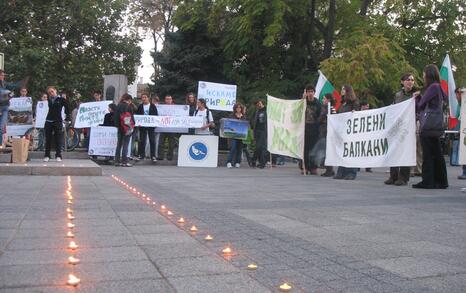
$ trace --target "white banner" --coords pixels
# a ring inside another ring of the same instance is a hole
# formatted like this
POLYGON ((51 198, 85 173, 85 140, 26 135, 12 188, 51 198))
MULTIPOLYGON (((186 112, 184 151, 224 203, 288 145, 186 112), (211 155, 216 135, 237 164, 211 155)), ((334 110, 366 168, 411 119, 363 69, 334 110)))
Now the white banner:
POLYGON ((466 132, 466 90, 462 90, 461 98, 460 119, 460 129, 459 150, 459 164, 462 165, 466 165, 466 140, 465 142, 466 136, 465 138, 466 132))
POLYGON ((206 100, 207 107, 212 110, 228 111, 233 112, 233 106, 236 102, 236 98, 237 86, 235 85, 224 84, 208 82, 203 81, 199 81, 198 86, 198 98, 202 98, 206 100))
POLYGON ((408 166, 416 166, 416 146, 415 103, 414 98, 401 103, 373 110, 360 111, 328 115, 326 160, 324 165, 331 166, 356 167, 364 168, 373 167, 408 166))
POLYGON ((74 127, 77 128, 85 128, 97 126, 103 123, 105 114, 108 113, 108 105, 113 101, 101 101, 99 102, 92 102, 84 103, 80 104, 74 127))
POLYGON ((32 97, 19 97, 10 99, 10 104, 8 114, 7 132, 7 136, 20 136, 24 135, 26 131, 32 127, 33 116, 32 113, 32 97))
POLYGON ((267 98, 267 147, 268 151, 274 154, 278 154, 300 159, 303 159, 304 147, 304 130, 306 103, 305 99, 295 100, 285 100, 276 98, 268 95, 267 98))
POLYGON ((40 101, 37 103, 36 110, 36 114, 35 127, 38 128, 44 128, 47 114, 48 114, 48 102, 46 101, 40 101))
POLYGON ((204 122, 204 117, 197 117, 185 116, 187 117, 179 116, 163 116, 141 115, 134 115, 135 123, 136 126, 149 127, 174 128, 199 128, 203 126, 204 122))
MULTIPOLYGON (((158 114, 160 116, 174 116, 189 117, 189 106, 187 105, 170 105, 158 104, 160 105, 156 105, 158 114)), ((159 132, 180 133, 186 133, 188 132, 188 128, 178 128, 160 127, 162 128, 157 128, 156 127, 155 132, 159 132)))
MULTIPOLYGON (((90 134, 90 137, 88 153, 89 155, 102 156, 114 156, 115 154, 118 138, 118 130, 116 127, 102 126, 92 127, 90 134)), ((128 156, 130 156, 131 150, 131 138, 130 140, 128 151, 128 156)))

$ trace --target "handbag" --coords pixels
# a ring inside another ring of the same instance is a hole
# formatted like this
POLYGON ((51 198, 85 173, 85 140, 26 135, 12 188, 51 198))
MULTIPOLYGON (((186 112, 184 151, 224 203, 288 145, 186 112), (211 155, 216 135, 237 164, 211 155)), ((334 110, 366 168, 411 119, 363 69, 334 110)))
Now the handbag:
POLYGON ((438 93, 437 97, 439 101, 440 106, 435 109, 431 109, 429 105, 430 101, 425 108, 421 113, 419 118, 420 124, 420 136, 429 137, 441 137, 444 133, 443 114, 441 105, 442 101, 441 93, 439 89, 440 85, 438 88, 438 93))

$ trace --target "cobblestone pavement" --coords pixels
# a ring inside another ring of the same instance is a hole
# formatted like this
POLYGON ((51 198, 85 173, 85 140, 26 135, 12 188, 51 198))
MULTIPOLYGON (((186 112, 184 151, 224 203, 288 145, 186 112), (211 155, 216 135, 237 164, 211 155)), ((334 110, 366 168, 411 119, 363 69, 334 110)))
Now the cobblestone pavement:
POLYGON ((218 168, 212 169, 180 168, 165 166, 137 166, 133 168, 104 167, 104 177, 72 177, 73 188, 76 242, 79 246, 75 254, 82 262, 74 267, 65 262, 70 253, 66 233, 66 177, 1 176, 0 183, 3 187, 0 198, 0 292, 277 292, 280 284, 286 281, 293 286, 292 292, 466 292, 466 194, 459 192, 466 182, 455 179, 460 168, 449 168, 451 188, 444 190, 416 190, 408 186, 384 186, 387 172, 378 169, 373 173, 360 172, 356 181, 343 181, 313 176, 299 176, 297 168, 285 167, 264 170, 244 168, 236 169, 218 168), (112 179, 112 173, 157 201, 155 207, 145 203, 112 179), (82 279, 77 288, 64 285, 70 271, 82 279), (163 203, 175 214, 169 217, 159 209, 163 203), (234 253, 226 258, 220 251, 229 245, 234 253), (245 267, 250 263, 257 263, 257 270, 251 271, 245 267), (188 231, 193 223, 199 230, 196 234, 188 231), (187 219, 185 224, 176 223, 179 216, 187 219), (215 240, 204 241, 205 234, 211 234, 215 240))

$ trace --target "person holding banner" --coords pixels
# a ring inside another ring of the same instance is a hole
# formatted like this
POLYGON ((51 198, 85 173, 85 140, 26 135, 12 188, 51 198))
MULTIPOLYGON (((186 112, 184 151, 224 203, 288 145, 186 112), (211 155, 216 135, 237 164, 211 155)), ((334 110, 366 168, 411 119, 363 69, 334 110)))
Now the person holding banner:
MULTIPOLYGON (((139 129, 139 135, 140 137, 138 151, 139 149, 139 159, 143 160, 145 157, 145 152, 147 139, 147 135, 149 137, 150 153, 151 159, 153 163, 157 162, 155 151, 155 127, 144 127, 140 126, 139 129)), ((158 114, 156 106, 150 102, 148 94, 144 93, 141 96, 142 103, 138 107, 136 111, 136 115, 146 115, 157 116, 158 114)))
MULTIPOLYGON (((405 73, 400 80, 402 87, 402 89, 396 93, 393 104, 401 103, 412 98, 414 93, 414 88, 413 88, 415 80, 413 74, 409 73, 405 73)), ((411 167, 390 167, 390 177, 384 183, 388 185, 396 185, 398 186, 407 185, 410 175, 410 171, 411 167)))
POLYGON ((118 136, 117 145, 115 153, 115 166, 132 167, 132 164, 128 163, 128 149, 131 137, 134 131, 134 125, 135 125, 133 113, 132 100, 132 96, 126 93, 121 97, 121 98, 114 115, 114 121, 115 125, 118 129, 118 136))
MULTIPOLYGON (((164 160, 164 153, 165 140, 169 141, 168 142, 168 149, 166 153, 166 156, 167 160, 171 161, 173 159, 173 155, 174 149, 176 146, 175 137, 176 133, 170 133, 164 132, 160 134, 158 149, 158 155, 157 160, 164 160)), ((164 98, 164 104, 167 105, 175 105, 175 104, 171 95, 166 95, 164 98)))
MULTIPOLYGON (((342 88, 341 93, 343 104, 339 107, 338 113, 343 113, 347 112, 360 111, 360 106, 359 99, 357 98, 351 85, 344 85, 342 88)), ((332 178, 336 179, 353 180, 357 177, 357 168, 349 168, 340 166, 337 170, 337 174, 332 178)))
POLYGON ((48 162, 50 160, 50 156, 52 137, 53 136, 55 140, 55 145, 56 156, 57 163, 62 161, 61 151, 64 140, 63 135, 63 125, 62 110, 64 110, 66 117, 65 119, 67 123, 71 121, 71 115, 68 103, 68 101, 62 97, 57 95, 57 89, 52 86, 47 87, 48 99, 48 111, 44 128, 45 136, 45 149, 44 162, 48 162))
MULTIPOLYGON (((227 159, 227 168, 232 168, 233 164, 236 168, 240 168, 241 158, 242 158, 243 146, 243 140, 239 139, 236 139, 232 138, 231 141, 231 147, 228 154, 227 159)), ((231 119, 246 120, 246 118, 243 105, 239 103, 236 103, 233 107, 233 114, 231 115, 231 119)))
MULTIPOLYGON (((319 120, 320 127, 319 130, 319 141, 316 146, 322 143, 320 142, 324 140, 323 147, 324 145, 323 151, 325 156, 327 129, 328 115, 336 114, 335 106, 336 102, 332 94, 330 93, 324 94, 321 113, 319 120), (330 108, 330 113, 328 112, 330 108)), ((332 166, 325 166, 325 172, 320 176, 325 177, 334 177, 335 173, 332 166)))
POLYGON ((319 100, 315 96, 315 87, 312 85, 308 85, 304 90, 302 98, 306 100, 305 128, 304 145, 304 157, 303 162, 300 162, 300 167, 302 171, 302 174, 308 174, 317 175, 317 166, 314 161, 315 160, 310 160, 310 152, 316 144, 319 137, 319 120, 321 109, 321 104, 319 100))
POLYGON ((265 168, 267 161, 266 155, 267 149, 267 115, 266 108, 263 101, 259 99, 256 102, 256 111, 254 121, 253 129, 255 144, 255 151, 252 160, 252 167, 256 167, 256 161, 260 161, 258 167, 261 169, 265 168))
POLYGON ((445 160, 443 156, 440 141, 440 136, 444 133, 443 120, 443 102, 447 102, 447 96, 442 89, 440 85, 440 75, 437 66, 433 64, 429 64, 424 68, 423 73, 424 84, 426 89, 425 93, 422 95, 418 92, 413 93, 416 100, 416 110, 420 115, 420 135, 423 154, 422 177, 422 181, 412 185, 413 188, 434 189, 446 189, 448 185, 447 173, 445 160))
POLYGON ((195 134, 198 135, 209 135, 211 134, 210 129, 211 128, 215 127, 215 125, 211 111, 206 107, 206 103, 205 99, 200 98, 197 102, 197 110, 195 111, 194 116, 199 117, 205 117, 205 122, 203 127, 195 129, 195 134))
MULTIPOLYGON (((190 106, 189 107, 189 116, 194 116, 195 111, 196 113, 197 105, 197 100, 195 95, 191 92, 190 91, 187 95, 186 100, 186 105, 190 106)), ((191 135, 195 134, 195 130, 194 128, 190 128, 189 130, 189 134, 191 135)))

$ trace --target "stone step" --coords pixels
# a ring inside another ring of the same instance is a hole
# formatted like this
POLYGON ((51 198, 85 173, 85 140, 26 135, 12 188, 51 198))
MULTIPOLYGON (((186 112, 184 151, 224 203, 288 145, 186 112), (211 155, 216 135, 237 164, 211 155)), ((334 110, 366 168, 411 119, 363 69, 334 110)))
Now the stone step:
POLYGON ((27 175, 50 176, 102 176, 102 168, 97 164, 89 159, 85 160, 79 159, 65 159, 61 162, 56 162, 54 159, 48 162, 44 162, 40 159, 33 159, 23 164, 0 163, 0 175, 27 175))

